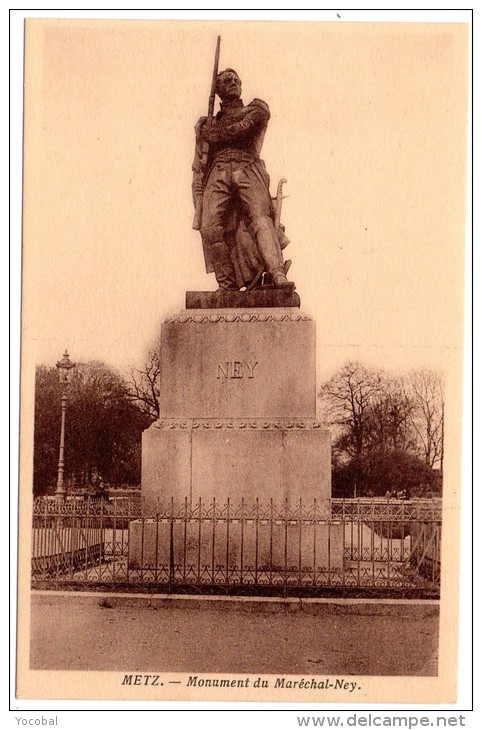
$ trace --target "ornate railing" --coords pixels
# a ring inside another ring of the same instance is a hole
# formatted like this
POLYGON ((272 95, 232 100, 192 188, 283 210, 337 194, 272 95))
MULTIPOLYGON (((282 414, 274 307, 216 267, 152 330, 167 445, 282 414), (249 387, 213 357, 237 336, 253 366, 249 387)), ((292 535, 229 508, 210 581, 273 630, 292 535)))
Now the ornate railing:
POLYGON ((138 497, 99 499, 89 497, 62 501, 45 498, 35 500, 33 508, 32 552, 32 580, 34 586, 82 585, 158 591, 188 591, 298 595, 314 595, 325 592, 345 594, 362 591, 436 595, 440 581, 441 500, 419 500, 341 499, 277 504, 259 499, 249 503, 244 500, 166 502, 148 506, 138 497))

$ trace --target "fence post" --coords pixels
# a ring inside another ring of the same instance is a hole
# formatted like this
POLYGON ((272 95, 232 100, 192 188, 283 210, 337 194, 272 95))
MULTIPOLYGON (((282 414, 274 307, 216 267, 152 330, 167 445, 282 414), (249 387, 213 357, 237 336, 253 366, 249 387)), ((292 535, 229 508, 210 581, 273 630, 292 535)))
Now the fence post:
POLYGON ((172 591, 174 580, 174 551, 173 528, 174 523, 173 518, 173 511, 174 507, 173 502, 173 497, 171 497, 171 505, 169 523, 170 527, 169 550, 169 571, 168 592, 171 593, 172 591))
POLYGON ((244 522, 245 518, 244 513, 244 496, 241 499, 241 529, 240 552, 240 585, 243 585, 243 577, 244 555, 244 522))
POLYGON ((118 507, 117 494, 115 494, 114 497, 113 514, 111 535, 112 545, 112 582, 115 583, 116 569, 116 558, 117 554, 116 549, 116 539, 117 519, 118 507))
MULTIPOLYGON (((187 553, 187 535, 188 513, 188 504, 187 497, 186 495, 184 502, 183 530, 183 571, 182 573, 183 583, 186 583, 186 575, 187 553)), ((189 512, 192 513, 191 507, 192 503, 190 503, 189 512)))
POLYGON ((273 519, 274 521, 273 512, 273 498, 270 498, 269 527, 270 530, 269 535, 269 585, 272 586, 273 572, 273 519))
POLYGON ((257 587, 258 583, 258 552, 259 546, 258 542, 259 538, 259 499, 257 496, 256 500, 255 527, 255 578, 254 583, 257 587))
POLYGON ((228 496, 227 501, 226 526, 226 580, 225 593, 229 595, 229 551, 230 529, 230 499, 228 496))
POLYGON ((287 598, 288 592, 288 577, 287 573, 288 569, 288 500, 289 499, 285 498, 285 506, 284 511, 285 515, 284 522, 284 593, 283 591, 284 598, 287 598))
POLYGON ((155 534, 155 557, 154 578, 154 582, 157 583, 159 579, 158 574, 158 565, 159 543, 159 522, 160 518, 159 511, 159 496, 157 499, 157 508, 155 518, 156 525, 155 534))
POLYGON ((214 586, 215 583, 215 551, 216 529, 216 499, 217 498, 213 497, 212 508, 212 531, 211 554, 211 581, 214 586))
POLYGON ((317 509, 317 501, 315 496, 313 504, 313 586, 316 590, 317 586, 317 577, 316 564, 317 560, 316 547, 317 525, 317 516, 318 518, 317 509))

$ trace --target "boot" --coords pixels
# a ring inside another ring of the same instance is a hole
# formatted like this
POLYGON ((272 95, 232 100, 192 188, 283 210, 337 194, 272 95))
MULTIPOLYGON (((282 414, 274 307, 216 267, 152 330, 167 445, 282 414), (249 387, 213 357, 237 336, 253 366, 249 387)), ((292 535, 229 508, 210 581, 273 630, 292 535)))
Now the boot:
POLYGON ((273 226, 268 224, 259 226, 256 234, 256 238, 260 252, 263 258, 274 287, 286 290, 294 290, 295 284, 287 279, 283 266, 283 260, 278 240, 275 234, 273 226))
POLYGON ((239 290, 234 267, 229 250, 225 243, 222 241, 210 244, 209 251, 212 263, 214 268, 216 279, 220 289, 229 290, 239 290))
POLYGON ((295 290, 295 283, 288 281, 287 277, 282 269, 272 273, 272 277, 273 285, 276 288, 291 291, 295 290))

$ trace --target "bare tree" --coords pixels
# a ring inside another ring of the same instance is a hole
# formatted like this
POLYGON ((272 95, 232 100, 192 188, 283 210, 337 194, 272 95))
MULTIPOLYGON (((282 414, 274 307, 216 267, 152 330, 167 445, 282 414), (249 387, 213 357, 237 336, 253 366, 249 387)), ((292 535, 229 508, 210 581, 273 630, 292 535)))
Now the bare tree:
POLYGON ((336 426, 338 431, 338 436, 335 441, 335 449, 346 454, 350 457, 360 457, 371 438, 373 423, 373 405, 381 399, 383 388, 383 377, 381 372, 370 370, 358 362, 348 362, 333 375, 331 379, 322 386, 319 394, 323 405, 325 422, 329 425, 336 426))
POLYGON ((142 366, 138 368, 133 366, 129 369, 127 376, 127 396, 132 400, 137 403, 141 410, 153 420, 158 420, 160 413, 159 401, 160 393, 160 376, 161 372, 160 361, 160 343, 156 342, 153 346, 148 349, 142 366))
POLYGON ((415 451, 415 442, 412 429, 412 417, 414 408, 412 400, 408 392, 403 378, 399 377, 384 376, 381 381, 380 390, 373 399, 370 405, 369 418, 370 426, 369 430, 370 446, 382 450, 392 450, 402 452, 415 451))
POLYGON ((392 375, 379 370, 370 369, 357 362, 347 362, 322 387, 319 393, 322 405, 323 421, 333 428, 333 471, 334 487, 343 495, 384 494, 386 490, 406 488, 415 492, 428 488, 432 491, 437 489, 437 476, 433 467, 443 462, 443 401, 440 375, 422 369, 409 377, 392 375))
POLYGON ((444 440, 444 381, 441 373, 424 368, 410 372, 408 379, 408 385, 413 405, 413 410, 411 416, 411 424, 417 439, 418 446, 426 464, 433 468, 439 466, 443 472, 444 440))

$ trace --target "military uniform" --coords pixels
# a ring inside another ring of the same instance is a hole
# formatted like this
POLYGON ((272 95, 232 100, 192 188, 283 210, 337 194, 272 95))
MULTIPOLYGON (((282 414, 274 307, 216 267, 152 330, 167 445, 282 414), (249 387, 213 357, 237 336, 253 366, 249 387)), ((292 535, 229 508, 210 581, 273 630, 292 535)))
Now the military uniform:
MULTIPOLYGON (((281 248, 288 242, 282 231, 275 231, 273 206, 269 191, 269 179, 264 163, 259 156, 270 115, 269 107, 263 100, 255 99, 245 107, 241 99, 223 101, 220 109, 206 135, 209 146, 209 152, 203 199, 201 233, 204 249, 211 264, 210 270, 214 270, 219 286, 228 289, 238 289, 242 286, 249 286, 261 268, 274 276, 284 274, 281 248)), ((205 118, 201 118, 196 126, 197 152, 193 166, 194 182, 202 175, 199 152, 201 141, 201 131, 205 123, 205 118)))

